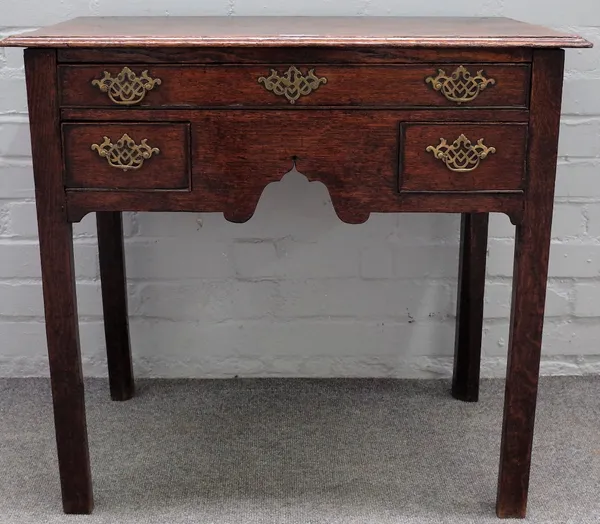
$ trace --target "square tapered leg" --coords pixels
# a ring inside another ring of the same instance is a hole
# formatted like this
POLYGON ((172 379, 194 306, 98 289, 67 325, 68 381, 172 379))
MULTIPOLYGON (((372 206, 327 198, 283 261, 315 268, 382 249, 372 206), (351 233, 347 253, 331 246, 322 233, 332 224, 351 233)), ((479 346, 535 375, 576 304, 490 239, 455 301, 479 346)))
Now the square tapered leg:
POLYGON ((461 241, 458 286, 457 307, 457 318, 452 393, 455 398, 465 401, 474 402, 478 401, 480 369, 485 280, 489 213, 471 213, 462 215, 461 224, 461 241))
POLYGON ((34 173, 47 339, 57 447, 63 505, 65 513, 87 514, 92 511, 93 501, 86 421, 86 416, 79 337, 73 249, 72 224, 68 222, 66 211, 57 91, 51 87, 57 85, 56 50, 28 49, 25 53, 29 113, 31 121, 32 152, 34 173))
POLYGON ((97 222, 98 242, 106 345, 111 399, 118 401, 130 399, 134 393, 134 386, 128 318, 127 290, 123 238, 122 216, 121 212, 96 212, 97 222))
POLYGON ((540 362, 551 232, 563 72, 564 54, 563 50, 535 50, 532 71, 532 90, 530 106, 530 140, 528 158, 528 188, 523 217, 516 227, 513 288, 503 424, 496 512, 499 517, 525 517, 527 502, 540 362))

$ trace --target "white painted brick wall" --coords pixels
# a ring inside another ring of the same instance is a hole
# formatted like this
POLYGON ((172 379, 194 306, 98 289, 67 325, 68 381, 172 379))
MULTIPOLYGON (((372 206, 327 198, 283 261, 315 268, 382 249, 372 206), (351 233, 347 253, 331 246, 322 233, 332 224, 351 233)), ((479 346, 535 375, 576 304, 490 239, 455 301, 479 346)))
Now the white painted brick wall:
MULTIPOLYGON (((255 216, 247 224, 229 224, 218 214, 125 214, 125 226, 132 337, 136 371, 139 376, 449 376, 453 352, 459 217, 455 215, 374 215, 363 225, 346 225, 335 217, 326 188, 293 172, 266 189, 255 216)), ((579 33, 596 43, 595 50, 567 50, 566 76, 545 331, 543 374, 600 373, 600 87, 600 4, 595 0, 498 0, 441 2, 374 0, 281 2, 273 0, 226 0, 198 3, 180 0, 92 0, 23 0, 17 3, 1 0, 0 36, 83 15, 455 15, 507 16, 579 33)), ((38 250, 22 55, 22 50, 0 50, 0 375, 38 375, 47 373, 38 250)), ((491 216, 484 332, 484 376, 501 376, 505 372, 510 300, 514 228, 503 214, 491 216)), ((86 374, 104 375, 105 365, 94 216, 88 216, 74 227, 82 346, 86 374)))

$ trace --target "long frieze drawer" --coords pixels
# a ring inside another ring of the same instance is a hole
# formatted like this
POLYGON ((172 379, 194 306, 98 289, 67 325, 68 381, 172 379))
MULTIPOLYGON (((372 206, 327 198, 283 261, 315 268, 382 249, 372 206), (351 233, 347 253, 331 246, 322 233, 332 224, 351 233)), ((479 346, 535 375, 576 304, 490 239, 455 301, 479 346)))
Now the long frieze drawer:
POLYGON ((487 124, 469 123, 433 124, 420 123, 401 125, 401 150, 399 184, 400 191, 489 191, 522 190, 525 176, 526 164, 527 124, 487 124))
POLYGON ((284 107, 317 106, 450 107, 502 107, 525 108, 528 104, 530 65, 457 64, 388 65, 374 66, 341 66, 308 64, 233 66, 198 65, 194 66, 164 66, 115 64, 107 65, 63 66, 59 68, 61 106, 162 107, 216 107, 280 106, 284 107))
POLYGON ((76 123, 64 123, 62 127, 65 164, 65 187, 69 188, 119 190, 160 190, 164 189, 179 190, 190 188, 190 163, 189 124, 141 124, 119 123, 102 124, 76 123))

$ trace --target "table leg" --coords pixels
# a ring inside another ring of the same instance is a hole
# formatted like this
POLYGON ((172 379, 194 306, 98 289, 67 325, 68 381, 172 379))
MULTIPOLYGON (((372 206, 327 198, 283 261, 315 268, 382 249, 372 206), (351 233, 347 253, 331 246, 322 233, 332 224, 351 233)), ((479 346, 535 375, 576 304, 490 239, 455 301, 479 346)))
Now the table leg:
POLYGON ((496 512, 499 517, 525 517, 527 502, 540 360, 551 230, 562 84, 564 54, 562 50, 535 50, 532 71, 532 89, 530 107, 530 139, 528 159, 528 186, 523 218, 516 228, 513 290, 503 424, 496 512))
POLYGON ((32 151, 35 185, 47 338, 57 446, 63 504, 65 513, 91 513, 93 506, 93 499, 88 448, 84 392, 80 351, 73 251, 72 225, 68 222, 66 212, 57 92, 57 76, 56 51, 47 49, 26 49, 25 54, 29 114, 31 122, 32 151))
POLYGON ((122 216, 121 212, 98 212, 96 215, 97 221, 98 241, 105 333, 111 400, 122 401, 130 399, 134 393, 134 387, 128 318, 127 289, 123 239, 122 216))
POLYGON ((43 200, 38 200, 39 228, 47 338, 57 446, 64 513, 91 513, 93 505, 90 465, 88 447, 86 417, 76 301, 72 233, 72 228, 64 215, 60 217, 49 211, 43 200))
POLYGON ((537 394, 548 259, 549 232, 539 230, 540 223, 530 221, 517 227, 516 244, 516 256, 513 277, 513 300, 511 318, 511 333, 509 342, 508 359, 498 492, 497 513, 499 517, 525 517, 537 394), (547 238, 537 238, 541 235, 547 238))
POLYGON ((453 379, 452 384, 452 395, 459 400, 474 402, 478 401, 480 370, 483 315, 489 213, 463 213, 461 220, 461 242, 458 287, 456 330, 453 379))

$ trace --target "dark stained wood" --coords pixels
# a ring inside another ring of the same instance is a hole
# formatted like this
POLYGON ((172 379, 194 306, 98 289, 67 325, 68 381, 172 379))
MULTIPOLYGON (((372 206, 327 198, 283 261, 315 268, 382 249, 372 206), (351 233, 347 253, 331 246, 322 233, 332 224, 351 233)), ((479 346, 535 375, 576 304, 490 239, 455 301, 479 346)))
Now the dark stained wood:
POLYGON ((479 395, 479 387, 484 300, 489 213, 464 213, 461 218, 461 240, 457 302, 456 330, 452 392, 453 396, 458 399, 469 402, 477 402, 479 395))
POLYGON ((170 107, 225 106, 229 107, 276 106, 295 108, 301 106, 350 106, 411 107, 427 106, 436 107, 526 107, 528 102, 530 70, 528 65, 496 65, 474 64, 465 66, 474 77, 481 70, 484 76, 496 80, 471 101, 460 104, 449 100, 439 91, 434 90, 431 83, 426 83, 426 78, 435 78, 441 68, 448 76, 463 64, 457 63, 422 65, 318 65, 294 61, 293 65, 305 75, 312 70, 317 77, 326 79, 326 84, 322 84, 308 95, 302 96, 292 104, 285 96, 279 96, 268 90, 257 79, 269 77, 273 69, 282 77, 290 66, 286 64, 281 66, 263 65, 239 66, 206 65, 202 67, 131 64, 101 64, 90 66, 61 66, 59 70, 61 106, 110 106, 127 110, 128 106, 120 106, 114 102, 91 81, 103 79, 105 71, 115 78, 126 65, 139 76, 146 70, 152 79, 160 79, 161 83, 145 94, 136 107, 170 107))
POLYGON ((70 47, 236 47, 327 46, 357 47, 372 46, 437 47, 490 47, 494 48, 517 47, 591 47, 590 43, 576 35, 571 35, 506 18, 418 17, 236 17, 84 17, 64 22, 29 33, 14 35, 1 42, 3 46, 70 47))
POLYGON ((195 146, 193 152, 193 186, 208 198, 213 195, 228 205, 223 209, 226 219, 236 222, 248 220, 253 214, 261 194, 268 183, 277 181, 294 166, 310 180, 323 182, 327 186, 335 209, 341 220, 350 223, 361 223, 368 219, 370 210, 381 206, 381 199, 389 202, 397 199, 394 185, 397 171, 398 122, 392 114, 328 112, 236 112, 226 113, 218 112, 205 112, 203 121, 192 125, 195 146))
POLYGON ((532 52, 531 48, 453 48, 449 49, 435 48, 370 47, 334 48, 327 47, 257 48, 251 47, 195 48, 64 48, 58 49, 58 61, 65 63, 135 63, 168 64, 233 63, 288 64, 297 62, 302 63, 368 64, 387 63, 443 63, 447 62, 472 63, 519 63, 531 61, 532 52))
POLYGON ((266 185, 278 181, 294 166, 309 179, 326 185, 339 218, 348 223, 364 222, 372 212, 457 212, 463 214, 453 395, 463 400, 477 401, 479 376, 488 212, 504 212, 517 227, 511 325, 497 505, 498 517, 524 517, 526 508, 538 378, 551 223, 564 53, 548 47, 591 46, 585 39, 506 19, 355 17, 81 18, 2 41, 1 45, 45 47, 25 52, 48 344, 63 505, 67 513, 89 513, 93 506, 78 331, 71 224, 90 212, 97 212, 101 278, 112 399, 124 400, 133 394, 121 211, 221 212, 233 223, 249 220, 266 185), (124 65, 160 77, 162 81, 138 107, 115 106, 90 82, 108 70, 116 75, 124 65), (440 68, 449 73, 460 64, 494 77, 498 82, 481 93, 473 104, 454 105, 424 82, 440 68), (256 80, 273 66, 283 73, 291 64, 327 77, 328 83, 293 105, 265 90, 256 80), (461 134, 496 148, 473 172, 453 172, 426 150, 444 138, 452 142, 461 134), (136 170, 125 171, 109 166, 91 147, 107 136, 114 142, 126 134, 161 150, 136 170))
POLYGON ((93 505, 93 499, 87 437, 86 419, 79 339, 72 232, 72 225, 67 221, 62 176, 62 161, 59 122, 58 95, 55 89, 57 78, 55 50, 27 50, 25 54, 29 112, 32 122, 31 133, 37 212, 39 233, 47 340, 63 506, 65 513, 91 513, 93 505))
MULTIPOLYGON (((72 191, 67 191, 67 208, 69 220, 78 223, 87 214, 96 210, 109 211, 121 210, 130 211, 157 211, 173 210, 189 212, 225 212, 231 222, 245 222, 253 215, 238 214, 224 198, 212 196, 205 199, 200 192, 173 192, 165 191, 144 192, 104 191, 72 191)), ((509 216, 514 225, 520 221, 523 213, 523 194, 506 192, 490 194, 480 193, 433 193, 405 193, 398 195, 397 199, 386 203, 380 202, 376 212, 393 212, 468 213, 502 212, 509 216)), ((360 209, 356 212, 362 217, 368 217, 366 209, 360 209)))
POLYGON ((519 190, 523 188, 525 172, 525 160, 527 145, 527 126, 523 124, 503 124, 444 123, 440 124, 412 124, 402 126, 402 156, 400 174, 400 190, 419 191, 468 191, 519 190), (462 133, 475 145, 479 139, 484 139, 483 145, 496 148, 496 153, 490 153, 474 170, 467 172, 455 172, 449 169, 444 162, 426 149, 430 146, 438 147, 442 137, 449 145, 459 138, 462 133))
POLYGON ((64 123, 62 127, 65 155, 65 187, 71 188, 116 189, 188 189, 190 184, 189 147, 189 126, 185 124, 110 124, 64 123), (106 158, 99 156, 98 150, 92 150, 92 144, 102 145, 105 136, 114 144, 126 134, 139 146, 145 138, 149 147, 158 148, 159 152, 146 159, 139 169, 126 171, 109 165, 106 158))
POLYGON ((97 212, 97 220, 98 242, 104 321, 110 390, 112 400, 121 401, 130 399, 134 393, 134 384, 129 333, 127 291, 123 238, 122 213, 118 212, 97 212))
POLYGON ((504 413, 497 503, 496 510, 499 517, 524 517, 526 512, 541 348, 551 231, 562 87, 564 55, 563 50, 539 50, 534 53, 530 127, 530 141, 528 158, 529 170, 527 197, 523 219, 516 229, 513 289, 504 413))
MULTIPOLYGON (((192 173, 194 191, 202 194, 203 201, 220 200, 226 218, 233 221, 245 221, 251 217, 262 192, 268 183, 277 181, 294 166, 310 180, 323 182, 329 190, 336 211, 341 220, 350 223, 364 222, 372 211, 380 211, 396 206, 399 200, 397 186, 399 121, 393 113, 354 112, 251 112, 233 112, 205 111, 200 121, 192 123, 193 148, 192 173)), ((485 189, 482 184, 475 189, 485 189)))
MULTIPOLYGON (((476 122, 529 123, 529 111, 522 109, 470 109, 466 108, 442 109, 398 109, 362 107, 358 108, 342 108, 299 106, 295 109, 308 113, 319 112, 330 110, 332 115, 369 111, 374 115, 380 114, 394 116, 398 122, 476 122)), ((125 122, 189 122, 200 121, 205 112, 199 109, 141 109, 133 107, 125 111, 113 108, 65 108, 61 110, 61 117, 63 121, 74 121, 110 122, 114 121, 125 122)), ((255 112, 258 108, 247 109, 222 108, 217 110, 224 111, 228 114, 244 111, 250 111, 255 112)), ((274 110, 273 115, 280 115, 280 108, 260 108, 265 115, 269 115, 274 110)), ((284 114, 291 116, 290 111, 284 114)), ((213 108, 215 114, 217 109, 213 108)))

